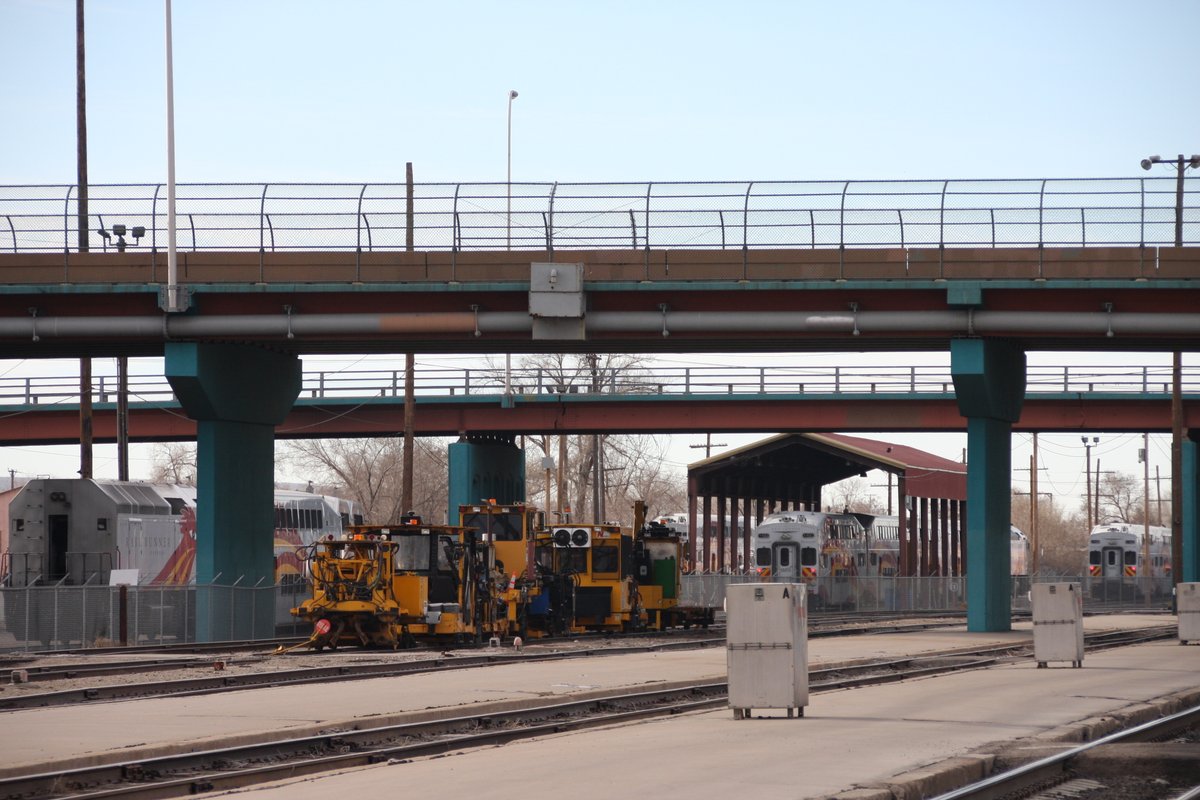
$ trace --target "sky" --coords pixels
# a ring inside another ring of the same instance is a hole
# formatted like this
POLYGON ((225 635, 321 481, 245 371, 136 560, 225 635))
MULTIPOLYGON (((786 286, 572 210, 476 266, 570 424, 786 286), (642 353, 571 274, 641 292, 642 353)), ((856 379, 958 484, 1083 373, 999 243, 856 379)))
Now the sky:
MULTIPOLYGON (((538 1, 437 3, 176 0, 172 3, 176 174, 178 182, 403 182, 406 162, 413 162, 416 182, 504 181, 510 162, 513 182, 1141 177, 1140 158, 1200 151, 1200 108, 1187 89, 1200 70, 1200 48, 1194 46, 1200 6, 1195 0, 942 2, 542 2, 538 1), (511 105, 511 163, 509 156, 509 90, 520 93, 511 105)), ((165 3, 161 0, 86 0, 88 170, 91 184, 166 181, 165 3)), ((76 179, 75 4, 69 0, 0 0, 0 184, 66 184, 76 179)), ((1041 441, 1052 491, 1074 498, 1082 493, 1083 448, 1077 435, 1061 434, 1041 441)), ((0 467, 21 474, 73 474, 78 448, 3 448, 0 467)), ((1136 475, 1140 435, 1103 435, 1092 455, 1136 475)), ((966 443, 961 436, 887 437, 956 458, 966 443)), ((698 457, 703 437, 677 437, 670 456, 679 465, 698 457)), ((0 350, 0 379, 48 367, 4 360, 0 350)), ((1028 465, 1029 437, 1014 436, 1014 466, 1028 465)), ((1169 464, 1165 438, 1151 446, 1152 463, 1169 464)), ((97 452, 97 474, 115 473, 115 458, 97 452)), ((1064 363, 1070 355, 1030 354, 1030 362, 1064 363)), ((1166 356, 1121 354, 1122 361, 1166 362, 1166 356)), ((864 353, 861 364, 907 356, 864 353)), ((135 450, 134 475, 147 463, 135 450)), ((748 437, 714 437, 738 445, 748 437)), ((712 360, 682 355, 675 362, 712 360)))

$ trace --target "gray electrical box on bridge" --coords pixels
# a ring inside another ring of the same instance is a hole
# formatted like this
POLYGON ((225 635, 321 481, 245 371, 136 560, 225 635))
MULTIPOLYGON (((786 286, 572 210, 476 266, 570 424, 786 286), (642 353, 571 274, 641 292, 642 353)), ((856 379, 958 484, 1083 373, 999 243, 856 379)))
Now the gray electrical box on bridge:
POLYGON ((530 277, 529 312, 533 320, 532 336, 534 340, 558 339, 581 340, 585 338, 583 280, 583 263, 532 263, 530 277))

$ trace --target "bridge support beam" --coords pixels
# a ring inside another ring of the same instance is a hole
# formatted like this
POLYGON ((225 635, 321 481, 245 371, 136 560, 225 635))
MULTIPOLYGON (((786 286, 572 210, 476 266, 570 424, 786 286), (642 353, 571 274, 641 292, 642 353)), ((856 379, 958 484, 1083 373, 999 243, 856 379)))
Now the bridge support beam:
POLYGON ((524 452, 516 446, 514 436, 510 434, 471 434, 450 445, 448 449, 449 475, 448 500, 448 519, 450 524, 457 525, 459 521, 459 505, 474 504, 493 499, 500 505, 526 501, 526 481, 524 452))
POLYGON ((167 343, 165 351, 165 374, 184 410, 197 422, 196 640, 271 638, 275 635, 274 502, 274 427, 284 421, 301 389, 302 371, 299 358, 242 345, 167 343))
POLYGON ((1185 582, 1200 582, 1200 501, 1200 442, 1196 437, 1200 436, 1200 431, 1190 431, 1187 438, 1182 442, 1182 563, 1178 573, 1178 580, 1185 582))
POLYGON ((1026 385, 1024 352, 1006 342, 980 339, 956 339, 951 342, 951 370, 960 412, 968 421, 967 527, 968 629, 974 632, 995 632, 1011 630, 1010 534, 1011 504, 1011 427, 1019 418, 1026 385))

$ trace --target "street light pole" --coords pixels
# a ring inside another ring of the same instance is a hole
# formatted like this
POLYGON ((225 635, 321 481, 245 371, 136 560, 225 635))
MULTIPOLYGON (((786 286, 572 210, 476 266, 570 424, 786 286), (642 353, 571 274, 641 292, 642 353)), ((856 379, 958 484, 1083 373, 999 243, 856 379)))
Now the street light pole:
POLYGON ((1192 155, 1189 159, 1180 153, 1175 160, 1163 159, 1157 155, 1148 157, 1140 162, 1143 169, 1149 171, 1154 164, 1171 164, 1177 170, 1175 219, 1175 247, 1183 247, 1183 217, 1184 175, 1187 168, 1200 169, 1200 155, 1192 155))
POLYGON ((511 141, 512 101, 518 97, 518 92, 515 90, 510 90, 508 97, 508 117, 507 140, 507 167, 506 190, 507 199, 506 220, 506 249, 511 250, 511 141))

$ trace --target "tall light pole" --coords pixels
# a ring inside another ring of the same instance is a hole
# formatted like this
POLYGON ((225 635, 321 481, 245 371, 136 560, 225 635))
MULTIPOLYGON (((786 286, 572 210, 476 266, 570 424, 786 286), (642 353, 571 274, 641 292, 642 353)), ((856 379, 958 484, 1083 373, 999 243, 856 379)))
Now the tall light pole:
POLYGON ((1085 480, 1087 493, 1086 498, 1088 527, 1089 535, 1094 525, 1093 518, 1091 476, 1091 466, 1090 453, 1092 446, 1098 444, 1099 440, 1098 436, 1092 436, 1090 443, 1087 436, 1081 436, 1081 440, 1085 447, 1085 459, 1086 465, 1085 480))
POLYGON ((506 248, 511 250, 511 143, 512 101, 518 97, 517 90, 510 90, 508 97, 507 157, 507 171, 506 188, 507 200, 506 223, 506 248))
POLYGON ((1175 160, 1163 159, 1157 155, 1143 159, 1140 163, 1144 170, 1150 170, 1154 164, 1169 164, 1175 167, 1177 173, 1175 219, 1175 247, 1183 247, 1183 214, 1184 176, 1187 168, 1200 169, 1200 155, 1193 155, 1187 159, 1180 153, 1175 160))

